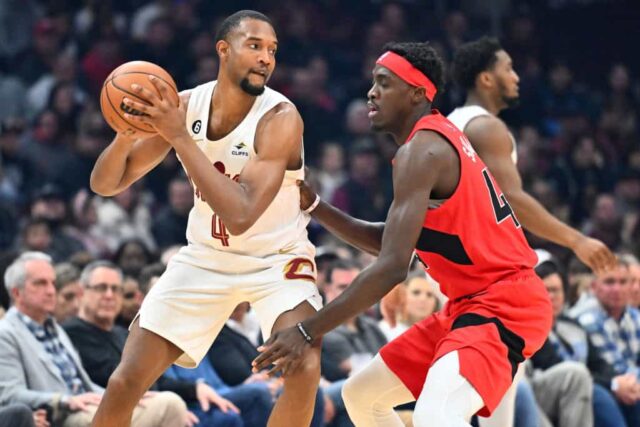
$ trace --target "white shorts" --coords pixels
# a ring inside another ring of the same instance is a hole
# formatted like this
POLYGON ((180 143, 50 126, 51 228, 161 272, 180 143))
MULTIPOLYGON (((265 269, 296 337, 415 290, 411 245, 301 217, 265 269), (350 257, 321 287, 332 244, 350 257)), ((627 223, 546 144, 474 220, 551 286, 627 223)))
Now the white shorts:
POLYGON ((184 352, 175 363, 186 368, 194 368, 200 363, 232 312, 239 303, 248 301, 257 314, 265 341, 270 336, 272 327, 280 315, 307 300, 317 311, 322 307, 322 301, 315 282, 315 265, 312 258, 286 254, 270 256, 270 267, 256 271, 239 274, 223 273, 207 269, 189 262, 189 258, 178 254, 171 259, 165 272, 151 289, 145 298, 138 314, 140 327, 152 331, 173 343, 184 352))

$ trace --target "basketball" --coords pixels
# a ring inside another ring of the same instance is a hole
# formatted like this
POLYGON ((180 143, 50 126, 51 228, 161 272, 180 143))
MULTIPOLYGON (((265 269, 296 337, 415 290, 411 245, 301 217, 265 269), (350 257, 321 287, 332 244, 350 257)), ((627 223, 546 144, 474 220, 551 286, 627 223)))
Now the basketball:
POLYGON ((177 87, 171 75, 161 67, 153 63, 142 61, 132 61, 124 64, 112 71, 105 81, 102 88, 100 98, 101 111, 105 120, 115 131, 126 135, 145 134, 152 134, 156 131, 149 125, 142 123, 129 121, 124 116, 125 112, 136 116, 144 114, 124 104, 123 98, 128 97, 138 102, 148 103, 131 90, 131 84, 137 84, 153 92, 158 93, 157 89, 149 79, 152 74, 171 88, 170 95, 178 101, 177 87))

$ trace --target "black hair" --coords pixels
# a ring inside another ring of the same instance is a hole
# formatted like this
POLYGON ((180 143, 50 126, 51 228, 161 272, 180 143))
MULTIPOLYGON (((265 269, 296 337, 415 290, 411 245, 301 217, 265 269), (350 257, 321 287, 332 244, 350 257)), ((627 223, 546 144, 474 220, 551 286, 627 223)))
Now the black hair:
POLYGON ((445 81, 445 68, 443 60, 429 42, 390 42, 383 47, 383 51, 391 51, 403 57, 407 60, 416 68, 428 77, 435 86, 439 93, 444 89, 445 81))
POLYGON ((325 279, 326 283, 333 283, 333 277, 332 277, 334 270, 351 270, 356 269, 360 270, 361 268, 360 264, 356 260, 346 259, 337 259, 329 264, 326 270, 325 279))
POLYGON ((151 280, 155 277, 159 277, 163 274, 166 269, 166 266, 160 262, 155 262, 157 263, 150 264, 144 267, 141 271, 138 277, 139 288, 141 292, 145 295, 149 292, 151 280))
POLYGON ((562 272, 556 262, 552 260, 548 260, 543 262, 539 265, 535 267, 535 272, 542 280, 549 276, 553 274, 559 274, 562 278, 562 272))
POLYGON ((497 60, 496 52, 504 49, 496 38, 485 36, 477 40, 464 44, 458 48, 454 56, 452 67, 452 74, 454 82, 465 89, 472 89, 475 85, 476 78, 480 73, 491 69, 495 64, 497 60))
POLYGON ((265 15, 259 12, 251 10, 241 10, 229 16, 221 23, 216 35, 215 41, 225 40, 229 34, 233 29, 238 27, 242 20, 249 19, 261 20, 273 26, 272 21, 265 15))
POLYGON ((132 244, 140 247, 141 248, 148 263, 155 261, 155 255, 143 240, 139 238, 130 238, 122 241, 116 250, 112 258, 113 262, 118 265, 120 264, 124 251, 128 245, 132 244))

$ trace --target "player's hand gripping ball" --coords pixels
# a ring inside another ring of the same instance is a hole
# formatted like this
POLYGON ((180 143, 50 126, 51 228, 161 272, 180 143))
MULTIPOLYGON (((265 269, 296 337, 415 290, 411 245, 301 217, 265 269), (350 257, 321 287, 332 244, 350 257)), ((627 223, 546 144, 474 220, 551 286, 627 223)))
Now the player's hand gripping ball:
POLYGON ((161 96, 154 84, 149 80, 149 76, 154 76, 169 87, 168 96, 172 97, 175 102, 180 103, 176 84, 170 74, 159 66, 149 62, 141 61, 130 61, 116 68, 105 80, 100 97, 101 110, 106 122, 117 132, 129 136, 148 136, 157 132, 150 124, 127 119, 124 114, 130 114, 136 116, 141 116, 145 114, 125 104, 122 100, 126 97, 147 105, 147 102, 132 90, 132 84, 136 84, 161 96))

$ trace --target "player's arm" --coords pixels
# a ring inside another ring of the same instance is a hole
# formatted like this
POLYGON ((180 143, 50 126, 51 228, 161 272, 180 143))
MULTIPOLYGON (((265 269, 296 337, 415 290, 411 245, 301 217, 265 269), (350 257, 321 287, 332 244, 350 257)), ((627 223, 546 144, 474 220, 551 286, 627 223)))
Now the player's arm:
MULTIPOLYGON (((357 219, 338 209, 325 201, 321 200, 317 207, 311 213, 312 217, 331 233, 347 243, 361 250, 376 256, 378 255, 381 247, 382 237, 384 229, 384 223, 373 223, 357 219)), ((301 196, 301 209, 305 210, 314 202, 317 196, 309 186, 305 182, 299 183, 301 196)))
POLYGON ((295 156, 300 161, 303 127, 303 122, 298 112, 292 104, 282 102, 262 118, 257 128, 254 143, 258 155, 248 161, 236 182, 226 177, 217 171, 202 152, 188 136, 176 139, 172 143, 186 169, 205 200, 222 220, 230 233, 235 235, 242 234, 254 224, 274 199, 283 181, 285 172, 290 161, 295 156))
POLYGON ((550 213, 536 200, 523 189, 521 178, 516 166, 511 159, 511 153, 513 145, 508 129, 502 121, 492 116, 481 116, 471 121, 465 129, 465 133, 481 158, 490 170, 522 225, 533 234, 573 250, 582 261, 598 272, 614 264, 615 258, 602 242, 588 237, 556 218, 550 213))
MULTIPOLYGON (((126 136, 118 133, 112 142, 101 154, 97 160, 90 177, 90 186, 93 191, 103 196, 112 196, 123 191, 155 167, 164 159, 171 149, 171 145, 161 136, 157 134, 141 138, 126 136)), ((190 91, 185 91, 180 94, 181 103, 188 104, 190 91)))
MULTIPOLYGON (((375 262, 361 272, 347 289, 336 299, 302 323, 303 327, 314 340, 372 305, 406 277, 411 258, 422 228, 428 205, 429 196, 445 162, 440 162, 444 157, 453 155, 453 149, 435 133, 422 131, 416 134, 411 142, 401 147, 396 154, 396 162, 394 170, 394 200, 390 208, 383 234, 382 245, 379 256, 375 262)), ((284 369, 285 373, 295 371, 303 353, 306 344, 300 332, 294 328, 275 333, 265 345, 266 351, 254 361, 254 368, 258 370, 262 369, 279 359, 276 370, 284 369)))

